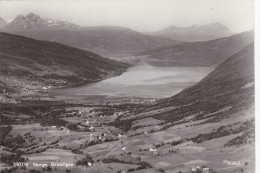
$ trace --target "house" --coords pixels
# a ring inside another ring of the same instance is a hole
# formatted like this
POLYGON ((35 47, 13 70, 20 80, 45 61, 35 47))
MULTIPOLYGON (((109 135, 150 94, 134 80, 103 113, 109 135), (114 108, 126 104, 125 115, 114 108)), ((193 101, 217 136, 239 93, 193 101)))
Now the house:
POLYGON ((155 148, 149 148, 149 151, 156 155, 157 153, 158 155, 157 149, 155 148))
POLYGON ((209 168, 203 168, 202 171, 202 173, 209 173, 209 168))
POLYGON ((197 172, 196 168, 191 168, 191 173, 197 173, 197 172))
POLYGON ((93 140, 93 134, 90 134, 90 140, 93 140))
POLYGON ((140 149, 143 150, 147 150, 147 152, 150 148, 154 148, 154 145, 152 144, 143 144, 145 145, 140 145, 140 149))
POLYGON ((150 136, 148 132, 146 131, 145 130, 144 134, 146 137, 150 136))
POLYGON ((125 151, 126 149, 125 145, 124 147, 123 145, 122 150, 125 151))
POLYGON ((158 151, 157 150, 156 148, 150 148, 149 151, 154 152, 158 151))
POLYGON ((93 164, 90 162, 88 162, 88 166, 91 167, 93 164))

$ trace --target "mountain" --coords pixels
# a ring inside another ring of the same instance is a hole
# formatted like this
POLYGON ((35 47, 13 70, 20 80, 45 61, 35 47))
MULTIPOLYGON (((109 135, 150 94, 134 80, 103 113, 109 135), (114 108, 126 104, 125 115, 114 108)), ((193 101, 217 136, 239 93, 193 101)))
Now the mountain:
POLYGON ((105 78, 120 74, 126 70, 129 66, 128 64, 122 63, 104 58, 94 53, 56 43, 45 41, 40 41, 20 36, 0 32, 0 85, 1 89, 0 93, 5 93, 4 89, 16 91, 19 93, 26 93, 38 90, 44 90, 53 87, 61 87, 74 85, 88 83, 104 79, 105 78))
POLYGON ((152 35, 160 36, 173 39, 174 40, 185 41, 189 42, 198 41, 204 41, 211 40, 219 38, 226 37, 232 35, 232 32, 225 26, 219 23, 210 23, 212 24, 204 25, 193 25, 189 27, 178 27, 174 26, 174 25, 162 30, 158 31, 154 33, 149 33, 152 35))
POLYGON ((79 29, 80 27, 80 26, 67 22, 63 21, 59 21, 45 18, 42 18, 38 15, 33 13, 29 13, 29 14, 25 16, 23 15, 18 15, 12 22, 8 23, 9 24, 5 26, 5 29, 12 30, 48 30, 67 29, 79 29))
POLYGON ((191 168, 202 167, 207 167, 211 169, 211 172, 219 172, 224 173, 244 171, 245 172, 254 172, 255 159, 255 142, 254 99, 255 95, 254 90, 254 44, 252 43, 230 57, 202 80, 195 85, 186 89, 174 96, 160 100, 156 103, 142 108, 133 114, 118 116, 116 120, 110 124, 125 131, 130 139, 127 138, 129 142, 125 147, 130 148, 128 152, 138 151, 144 153, 142 147, 146 145, 155 147, 157 152, 152 160, 144 159, 157 169, 161 168, 160 163, 164 162, 172 166, 164 166, 162 172, 190 172, 191 168), (241 163, 239 168, 222 163, 226 158, 233 160, 240 159, 241 163), (137 146, 142 149, 137 150, 137 146))
POLYGON ((230 57, 194 86, 185 89, 176 95, 169 98, 162 99, 150 106, 144 108, 131 117, 125 116, 120 117, 115 123, 116 126, 125 130, 135 130, 136 134, 143 133, 143 129, 155 128, 149 127, 153 124, 145 123, 147 121, 151 122, 159 121, 157 129, 163 130, 178 125, 193 122, 190 124, 200 125, 208 123, 213 123, 226 120, 231 118, 230 122, 235 123, 231 116, 243 116, 245 121, 246 116, 244 114, 254 106, 254 44, 252 43, 240 51, 230 57), (136 128, 135 124, 140 124, 136 128))
POLYGON ((158 48, 141 52, 138 55, 145 58, 149 63, 156 65, 179 66, 210 66, 219 64, 235 53, 242 49, 244 47, 251 43, 254 39, 254 31, 249 31, 238 34, 232 35, 232 36, 214 40, 209 41, 193 42, 188 42, 169 46, 165 46, 158 48))
POLYGON ((237 53, 230 57, 213 71, 203 79, 196 85, 191 87, 184 90, 178 94, 168 99, 163 100, 159 105, 165 107, 172 105, 176 106, 183 105, 187 105, 185 106, 179 107, 179 113, 179 117, 169 113, 163 115, 163 117, 171 119, 178 119, 181 117, 193 114, 199 113, 199 115, 195 118, 200 119, 207 119, 211 117, 210 121, 220 119, 231 114, 240 110, 244 110, 253 105, 254 101, 254 44, 252 43, 237 53), (182 114, 180 112, 184 111, 182 114))
POLYGON ((124 56, 133 54, 147 49, 151 49, 159 46, 170 45, 180 43, 180 41, 175 41, 170 39, 154 36, 149 36, 127 28, 111 26, 83 27, 73 24, 66 22, 58 21, 50 19, 46 19, 42 18, 38 15, 31 13, 26 16, 21 15, 17 16, 14 20, 1 29, 4 32, 20 35, 40 40, 45 40, 52 41, 60 43, 90 51, 106 56, 112 57, 117 56, 124 56))
POLYGON ((60 43, 90 51, 100 54, 104 56, 108 56, 112 57, 116 55, 129 55, 137 53, 147 49, 149 49, 164 45, 167 45, 179 43, 171 40, 157 37, 147 36, 127 28, 115 27, 102 26, 100 27, 89 27, 79 30, 64 30, 66 29, 58 30, 45 31, 40 30, 18 31, 8 31, 8 32, 33 38, 41 40, 45 40, 52 41, 60 43))

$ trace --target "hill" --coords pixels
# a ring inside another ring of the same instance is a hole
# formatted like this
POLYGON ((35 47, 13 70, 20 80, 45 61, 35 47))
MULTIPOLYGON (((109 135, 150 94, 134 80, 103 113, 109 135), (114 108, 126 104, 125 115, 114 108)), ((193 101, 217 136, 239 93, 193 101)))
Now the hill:
POLYGON ((195 85, 184 90, 172 97, 160 100, 158 103, 150 107, 144 109, 143 112, 157 112, 152 114, 148 114, 142 117, 138 115, 134 118, 133 122, 137 119, 151 117, 165 121, 165 123, 171 122, 175 123, 181 121, 182 123, 186 122, 185 118, 191 116, 193 121, 203 120, 207 122, 213 122, 222 120, 234 113, 248 108, 254 105, 254 44, 252 43, 240 51, 229 58, 198 83, 195 85))
POLYGON ((191 168, 202 167, 207 167, 211 169, 211 172, 253 172, 255 164, 255 146, 254 142, 255 138, 254 107, 254 44, 252 43, 237 53, 230 57, 207 76, 195 85, 182 91, 178 94, 169 98, 163 99, 152 105, 141 108, 131 115, 124 115, 118 116, 114 122, 109 124, 125 131, 130 139, 126 148, 132 152, 137 151, 142 155, 145 151, 150 152, 149 148, 155 147, 156 154, 152 155, 155 158, 145 157, 144 161, 148 162, 155 168, 161 168, 166 172, 190 172, 191 168), (228 159, 232 161, 239 158, 240 164, 236 166, 232 167, 228 164, 224 164, 223 160, 228 159), (164 162, 166 166, 160 164, 164 162))
MULTIPOLYGON (((213 117, 209 119, 211 121, 223 118, 223 117, 240 110, 245 109, 254 104, 254 44, 250 44, 250 45, 240 51, 229 58, 223 63, 219 66, 207 76, 194 86, 186 89, 174 96, 161 102, 159 105, 166 107, 170 105, 185 105, 187 106, 182 106, 179 110, 186 112, 183 114, 178 113, 181 117, 201 112, 201 115, 196 118, 206 118, 213 117), (226 112, 224 109, 228 108, 226 112), (220 110, 224 110, 223 111, 218 112, 220 110)), ((180 117, 168 114, 166 114, 162 117, 166 117, 175 119, 179 119, 180 117)))
POLYGON ((198 41, 205 41, 226 37, 232 35, 232 32, 225 26, 219 23, 210 23, 212 24, 204 25, 193 25, 189 27, 178 27, 174 26, 174 25, 154 33, 149 33, 152 35, 161 36, 167 38, 169 38, 175 40, 191 42, 198 41))
POLYGON ((2 21, 2 29, 0 26, 0 29, 4 32, 20 35, 40 40, 45 40, 52 41, 94 52, 104 56, 114 57, 115 56, 124 56, 133 54, 147 49, 151 49, 160 46, 175 44, 180 43, 180 41, 176 41, 166 38, 159 37, 146 35, 130 29, 121 27, 113 26, 107 26, 85 27, 79 26, 68 22, 42 18, 38 15, 31 13, 26 16, 20 15, 16 17, 13 21, 9 23, 2 21))
POLYGON ((222 120, 235 113, 250 108, 254 103, 254 44, 249 45, 226 60, 208 75, 195 85, 186 89, 172 97, 160 100, 159 102, 151 106, 145 108, 134 116, 130 117, 122 117, 118 122, 118 124, 124 124, 121 126, 131 128, 131 124, 142 119, 153 118, 165 122, 160 125, 170 127, 176 123, 184 123, 191 120, 196 121, 214 122, 222 120))
POLYGON ((166 46, 150 50, 144 51, 138 54, 139 56, 143 57, 152 64, 156 65, 179 66, 210 66, 219 64, 249 44, 254 40, 254 35, 253 31, 244 32, 239 34, 232 35, 232 36, 214 40, 209 41, 193 42, 189 42, 176 45, 166 46))
POLYGON ((60 87, 93 82, 109 77, 120 74, 129 67, 129 65, 104 58, 94 53, 56 43, 45 41, 40 41, 20 36, 4 33, 0 33, 0 81, 1 93, 5 93, 8 95, 4 89, 17 91, 18 93, 25 92, 29 92, 32 90, 40 90, 52 87, 60 87))

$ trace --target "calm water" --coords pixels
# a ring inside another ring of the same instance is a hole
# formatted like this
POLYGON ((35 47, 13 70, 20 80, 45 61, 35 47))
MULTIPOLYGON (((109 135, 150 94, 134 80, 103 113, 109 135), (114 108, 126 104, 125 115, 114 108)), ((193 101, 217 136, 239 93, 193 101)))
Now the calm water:
POLYGON ((168 97, 173 95, 179 92, 185 88, 193 85, 208 74, 209 72, 213 70, 213 67, 155 67, 147 65, 141 65, 134 67, 130 68, 124 73, 120 76, 115 77, 111 78, 92 84, 88 84, 84 86, 71 88, 53 90, 56 94, 69 95, 98 95, 121 96, 132 96, 136 97, 157 98, 168 97))

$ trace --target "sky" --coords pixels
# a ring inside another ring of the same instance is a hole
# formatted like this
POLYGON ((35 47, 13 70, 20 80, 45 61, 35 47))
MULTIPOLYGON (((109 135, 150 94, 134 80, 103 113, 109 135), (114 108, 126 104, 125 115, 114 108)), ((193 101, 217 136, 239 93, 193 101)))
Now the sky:
POLYGON ((0 0, 0 17, 6 19, 12 19, 21 14, 26 15, 31 12, 39 15, 44 18, 48 18, 67 21, 84 26, 92 26, 113 25, 117 26, 128 27, 141 32, 151 32, 160 30, 173 25, 180 27, 184 27, 194 25, 194 24, 201 25, 218 22, 228 27, 233 33, 237 33, 253 29, 254 27, 254 4, 253 0, 83 0, 33 0, 28 1, 20 0, 0 0))

